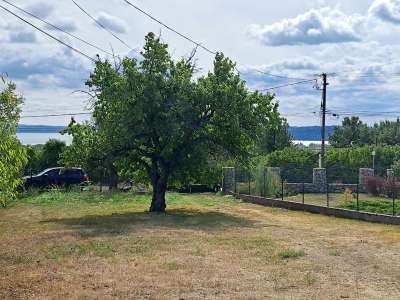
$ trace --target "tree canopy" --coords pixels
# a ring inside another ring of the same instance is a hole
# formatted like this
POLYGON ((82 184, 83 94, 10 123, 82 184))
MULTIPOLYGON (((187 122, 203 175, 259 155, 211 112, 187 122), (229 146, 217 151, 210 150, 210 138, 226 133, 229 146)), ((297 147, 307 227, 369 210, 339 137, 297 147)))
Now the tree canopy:
POLYGON ((0 93, 0 205, 5 207, 9 201, 16 197, 16 192, 17 188, 21 183, 20 175, 27 161, 26 156, 26 152, 16 137, 16 133, 20 114, 20 107, 23 102, 23 99, 15 93, 16 89, 16 85, 14 83, 6 82, 3 78, 4 88, 0 93))
POLYGON ((382 121, 371 126, 369 126, 361 121, 358 117, 344 118, 341 126, 336 127, 332 135, 329 140, 332 146, 338 148, 343 148, 352 146, 377 145, 400 145, 400 119, 393 121, 382 121))
POLYGON ((358 146, 372 144, 374 141, 374 136, 373 132, 370 127, 359 119, 359 117, 345 117, 340 127, 336 127, 333 133, 329 139, 330 144, 334 147, 341 148, 353 146, 358 146))
POLYGON ((275 101, 272 95, 249 91, 246 87, 245 83, 235 71, 235 64, 221 53, 216 54, 213 70, 206 75, 197 77, 193 56, 174 62, 168 52, 168 46, 160 41, 153 33, 148 33, 141 60, 126 57, 119 63, 99 60, 87 83, 90 92, 93 96, 94 116, 91 126, 96 137, 96 148, 101 151, 101 159, 107 159, 115 167, 121 159, 130 164, 131 169, 143 171, 153 186, 153 195, 150 211, 162 212, 166 209, 165 194, 168 183, 184 174, 195 172, 207 165, 210 156, 217 157, 221 155, 243 161, 248 159, 265 126, 274 118, 275 101))
POLYGON ((286 119, 282 118, 279 113, 278 109, 279 107, 277 102, 275 104, 272 116, 268 122, 264 127, 261 133, 259 140, 257 144, 257 152, 262 155, 268 154, 275 151, 282 150, 288 147, 292 146, 292 137, 289 131, 289 125, 286 119))

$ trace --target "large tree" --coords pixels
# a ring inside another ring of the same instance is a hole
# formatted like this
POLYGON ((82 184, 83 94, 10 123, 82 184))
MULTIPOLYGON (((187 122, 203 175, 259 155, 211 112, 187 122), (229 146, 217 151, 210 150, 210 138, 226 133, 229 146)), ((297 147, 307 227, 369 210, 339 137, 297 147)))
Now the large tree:
POLYGON ((274 107, 273 96, 248 91, 244 82, 235 71, 235 64, 219 52, 216 56, 213 69, 205 76, 195 78, 195 66, 192 57, 174 62, 169 54, 167 45, 163 43, 152 32, 146 36, 142 60, 124 58, 120 64, 113 64, 108 61, 97 61, 95 69, 86 84, 93 95, 94 116, 93 121, 97 133, 108 146, 106 150, 114 158, 123 157, 135 168, 144 170, 148 176, 153 188, 153 193, 150 212, 164 212, 166 207, 165 194, 170 180, 197 168, 202 168, 211 154, 220 153, 241 160, 246 159, 253 148, 261 129, 272 117, 274 107))
POLYGON ((375 138, 375 142, 379 144, 386 145, 400 145, 400 120, 399 118, 395 121, 388 121, 388 120, 380 122, 375 124, 372 130, 374 131, 375 138))
POLYGON ((257 149, 260 154, 268 154, 275 151, 282 150, 292 145, 292 137, 289 131, 289 125, 286 119, 282 118, 278 110, 279 106, 277 102, 274 107, 273 112, 269 121, 264 127, 261 133, 261 135, 257 144, 257 149))
POLYGON ((15 84, 5 81, 2 77, 4 88, 0 93, 0 205, 5 207, 9 201, 16 197, 16 192, 17 188, 21 183, 21 173, 27 161, 26 156, 26 152, 16 137, 16 133, 20 115, 20 107, 23 101, 22 97, 18 96, 15 92, 16 88, 15 84))
POLYGON ((78 166, 83 167, 92 181, 104 183, 106 181, 110 188, 113 189, 117 187, 118 180, 117 167, 115 166, 116 158, 113 154, 113 144, 108 142, 107 137, 104 137, 95 125, 88 122, 81 124, 76 123, 74 119, 72 119, 69 125, 62 133, 71 135, 73 139, 71 145, 67 146, 60 156, 59 163, 64 166, 78 166))
POLYGON ((334 147, 341 148, 353 146, 358 146, 372 144, 374 141, 374 134, 373 130, 360 120, 359 117, 354 117, 354 116, 350 118, 346 116, 342 122, 342 125, 335 128, 333 133, 329 139, 330 144, 334 147))

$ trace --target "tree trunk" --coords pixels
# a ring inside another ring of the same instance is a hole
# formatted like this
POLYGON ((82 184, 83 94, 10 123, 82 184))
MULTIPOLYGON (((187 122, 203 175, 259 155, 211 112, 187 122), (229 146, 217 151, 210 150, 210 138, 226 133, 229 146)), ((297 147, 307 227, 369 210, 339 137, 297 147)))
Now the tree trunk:
POLYGON ((112 162, 108 162, 107 165, 108 180, 109 188, 110 192, 112 190, 116 190, 118 186, 118 182, 119 178, 118 177, 118 173, 113 163, 112 162))
POLYGON ((113 169, 111 170, 110 171, 110 175, 109 173, 110 178, 109 179, 109 183, 110 191, 112 190, 116 190, 118 187, 118 176, 117 172, 113 169))
POLYGON ((153 192, 151 205, 150 210, 150 212, 165 212, 166 206, 165 196, 167 188, 167 186, 168 176, 164 175, 158 176, 160 175, 154 175, 152 179, 153 192))

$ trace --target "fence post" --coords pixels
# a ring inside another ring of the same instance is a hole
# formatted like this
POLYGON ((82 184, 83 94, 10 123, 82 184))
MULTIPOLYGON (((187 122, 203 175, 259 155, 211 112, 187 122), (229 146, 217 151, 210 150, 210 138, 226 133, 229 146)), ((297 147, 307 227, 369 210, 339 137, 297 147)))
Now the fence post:
POLYGON ((395 197, 393 197, 393 216, 397 215, 396 214, 395 203, 395 197))
POLYGON ((266 197, 266 171, 264 167, 263 172, 263 197, 266 197))
POLYGON ((235 170, 235 174, 234 177, 235 175, 234 182, 234 190, 235 194, 238 194, 237 183, 237 177, 236 168, 235 170))
POLYGON ((284 201, 284 182, 282 178, 281 181, 281 200, 284 201))
POLYGON ((393 209, 392 213, 393 211, 393 216, 395 216, 395 201, 396 197, 395 192, 395 179, 393 176, 392 187, 392 195, 393 209))
POLYGON ((249 170, 248 177, 248 195, 251 195, 251 181, 250 172, 249 170))
POLYGON ((359 211, 359 184, 357 184, 356 191, 356 201, 357 211, 359 211))
POLYGON ((329 184, 327 181, 326 186, 326 193, 327 205, 328 209, 330 207, 329 196, 329 184))
POLYGON ((305 202, 305 184, 303 180, 302 187, 302 204, 306 203, 305 202))

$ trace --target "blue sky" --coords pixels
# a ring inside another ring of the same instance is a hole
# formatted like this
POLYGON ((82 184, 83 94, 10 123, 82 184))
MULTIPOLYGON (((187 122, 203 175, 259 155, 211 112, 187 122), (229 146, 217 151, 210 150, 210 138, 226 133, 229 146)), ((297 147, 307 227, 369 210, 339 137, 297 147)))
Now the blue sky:
MULTIPOLYGON (((328 124, 338 124, 344 116, 353 112, 369 123, 385 118, 394 119, 398 113, 385 115, 381 112, 400 112, 400 0, 291 0, 267 1, 205 0, 201 1, 185 0, 131 0, 137 5, 213 50, 223 52, 237 62, 239 68, 250 89, 262 89, 297 81, 263 75, 256 70, 289 77, 311 79, 322 72, 330 73, 328 95, 328 109, 340 117, 328 116, 328 124), (366 112, 380 112, 375 117, 366 112)), ((91 106, 86 95, 77 91, 85 89, 84 83, 93 67, 90 61, 57 43, 0 9, 0 73, 7 73, 10 79, 17 83, 19 92, 26 98, 22 115, 52 114, 84 111, 91 106)), ((122 55, 133 55, 142 47, 145 34, 150 31, 161 33, 162 39, 170 45, 171 52, 176 59, 191 53, 193 45, 140 14, 121 0, 98 1, 90 0, 76 0, 100 22, 126 42, 134 51, 101 29, 69 0, 58 1, 44 0, 20 0, 13 3, 107 50, 122 55)), ((291 125, 319 125, 318 113, 322 92, 313 87, 314 82, 275 90, 283 114, 291 125)), ((49 28, 31 18, 24 16, 33 23, 93 57, 98 51, 49 28)), ((54 117, 45 119, 25 118, 21 121, 26 124, 45 124, 66 125, 70 117, 54 117)), ((199 49, 196 61, 203 74, 212 66, 213 57, 199 49)), ((1 4, 13 11, 18 12, 1 0, 1 4)), ((77 120, 85 120, 85 116, 78 116, 77 120)))

